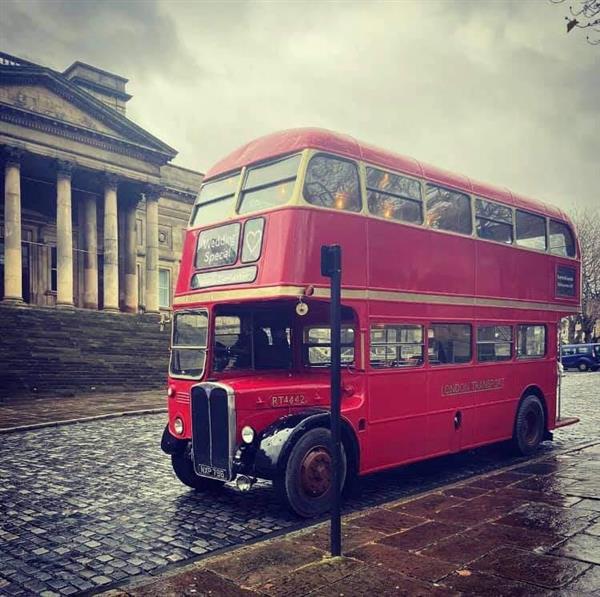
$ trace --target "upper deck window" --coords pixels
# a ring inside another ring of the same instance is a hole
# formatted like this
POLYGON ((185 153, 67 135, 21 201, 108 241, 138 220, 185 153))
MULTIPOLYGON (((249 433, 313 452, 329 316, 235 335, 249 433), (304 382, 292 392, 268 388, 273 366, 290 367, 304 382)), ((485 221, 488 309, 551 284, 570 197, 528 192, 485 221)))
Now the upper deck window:
POLYGON ((519 245, 540 250, 546 250, 546 233, 545 218, 525 211, 516 210, 516 243, 519 245))
POLYGON ((476 197, 475 201, 476 231, 478 236, 482 238, 508 244, 513 243, 513 214, 511 208, 503 205, 482 199, 476 197))
POLYGON ((426 191, 427 207, 427 224, 432 228, 466 234, 471 234, 472 230, 471 209, 470 197, 466 194, 441 187, 428 183, 426 191))
POLYGON ((369 210, 373 215, 413 223, 422 224, 422 205, 420 184, 418 180, 390 173, 367 166, 366 170, 367 178, 367 194, 369 210))
POLYGON ((239 213, 243 214, 275 207, 286 204, 291 198, 301 158, 299 154, 267 164, 253 167, 247 170, 242 190, 242 195, 239 213))
POLYGON ((576 253, 574 239, 569 227, 565 224, 554 220, 550 220, 549 225, 549 249, 552 254, 569 257, 575 257, 576 253))
POLYGON ((235 195, 239 182, 240 173, 239 172, 229 177, 209 182, 202 186, 194 207, 192 214, 190 226, 195 227, 200 225, 205 226, 224 220, 233 213, 235 202, 235 195))
POLYGON ((361 204, 358 171, 356 164, 350 161, 324 155, 317 155, 311 158, 306 175, 303 192, 304 197, 309 203, 320 206, 335 209, 357 212, 361 210, 361 204))

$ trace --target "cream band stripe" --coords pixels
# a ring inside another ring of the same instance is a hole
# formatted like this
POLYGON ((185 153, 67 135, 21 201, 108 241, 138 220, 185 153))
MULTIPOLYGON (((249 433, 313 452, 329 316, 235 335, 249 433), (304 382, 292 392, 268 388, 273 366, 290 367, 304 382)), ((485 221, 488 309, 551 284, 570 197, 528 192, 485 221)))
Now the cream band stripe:
MULTIPOLYGON (((573 312, 579 310, 579 304, 561 304, 505 299, 495 299, 454 295, 442 295, 394 291, 342 289, 342 298, 346 299, 435 304, 463 306, 491 307, 541 310, 563 312, 573 312)), ((273 286, 271 287, 249 288, 195 293, 176 296, 173 302, 177 306, 226 300, 231 301, 247 299, 288 297, 295 298, 304 297, 305 286, 273 286)), ((320 298, 330 298, 330 291, 326 288, 314 288, 314 296, 320 298)))

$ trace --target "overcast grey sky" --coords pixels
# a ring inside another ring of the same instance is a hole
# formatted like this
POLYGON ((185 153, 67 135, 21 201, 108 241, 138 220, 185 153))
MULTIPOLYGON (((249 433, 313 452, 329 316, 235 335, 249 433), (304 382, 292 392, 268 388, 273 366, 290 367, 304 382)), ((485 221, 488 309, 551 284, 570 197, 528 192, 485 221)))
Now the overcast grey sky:
POLYGON ((352 135, 357 138, 490 183, 499 184, 568 209, 600 205, 600 46, 590 46, 580 31, 565 35, 566 4, 556 5, 547 0, 412 1, 282 2, 221 2, 173 0, 105 1, 0 0, 0 46, 7 52, 62 70, 77 59, 130 78, 127 90, 135 96, 128 104, 128 116, 180 152, 175 163, 203 171, 231 150, 253 138, 280 129, 301 126, 320 126, 352 135))

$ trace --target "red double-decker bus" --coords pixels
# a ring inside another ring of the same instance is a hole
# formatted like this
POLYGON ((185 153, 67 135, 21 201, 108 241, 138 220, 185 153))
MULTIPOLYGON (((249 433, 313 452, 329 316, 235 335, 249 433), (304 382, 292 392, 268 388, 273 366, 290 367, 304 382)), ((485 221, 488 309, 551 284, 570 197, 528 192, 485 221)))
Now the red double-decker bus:
POLYGON ((558 209, 359 142, 349 137, 317 129, 284 130, 251 142, 216 164, 206 176, 192 213, 175 293, 168 389, 169 422, 161 441, 181 482, 202 492, 236 479, 240 488, 249 488, 256 478, 269 479, 295 512, 306 517, 324 513, 331 499, 331 460, 329 418, 330 329, 328 281, 320 275, 320 246, 339 243, 343 252, 342 301, 342 426, 344 479, 508 439, 522 454, 530 454, 554 429, 577 421, 559 417, 557 366, 557 327, 562 317, 577 312, 580 305, 579 245, 568 217, 558 209))

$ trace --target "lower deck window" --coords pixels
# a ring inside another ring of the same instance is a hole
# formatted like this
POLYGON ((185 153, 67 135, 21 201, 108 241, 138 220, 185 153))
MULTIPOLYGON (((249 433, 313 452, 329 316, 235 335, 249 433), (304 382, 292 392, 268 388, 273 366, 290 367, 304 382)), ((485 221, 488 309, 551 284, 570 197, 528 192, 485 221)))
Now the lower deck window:
POLYGON ((479 362, 501 361, 510 360, 512 349, 512 326, 480 326, 477 330, 477 358, 479 362))
POLYGON ((429 343, 428 347, 429 359, 429 363, 433 365, 466 363, 471 361, 471 326, 464 324, 432 324, 429 329, 429 343))
MULTIPOLYGON (((304 344, 305 360, 310 366, 327 367, 331 366, 331 329, 328 327, 309 327, 304 330, 304 344)), ((354 328, 347 326, 342 326, 341 333, 341 363, 345 365, 350 365, 354 363, 355 354, 354 347, 354 328)))
POLYGON ((539 358, 545 355, 545 325, 518 325, 517 348, 517 356, 520 358, 539 358))
POLYGON ((371 326, 370 339, 371 343, 370 352, 370 362, 372 367, 377 368, 406 367, 421 365, 423 361, 423 327, 418 325, 390 325, 378 324, 371 326))

